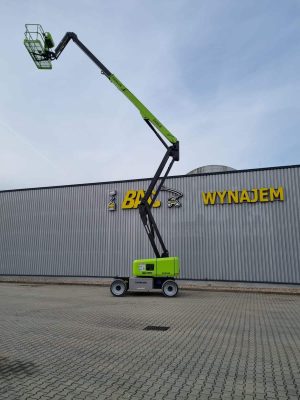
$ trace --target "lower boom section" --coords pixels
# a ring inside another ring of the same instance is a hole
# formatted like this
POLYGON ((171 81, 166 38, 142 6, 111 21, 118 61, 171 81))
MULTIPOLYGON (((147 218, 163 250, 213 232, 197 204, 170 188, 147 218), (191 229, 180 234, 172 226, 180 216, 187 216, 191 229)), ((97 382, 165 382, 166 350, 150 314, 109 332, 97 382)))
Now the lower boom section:
POLYGON ((114 296, 123 296, 128 290, 138 292, 149 292, 155 290, 161 290, 166 297, 173 297, 177 295, 178 291, 178 287, 175 281, 175 277, 179 276, 179 261, 178 257, 168 257, 164 258, 142 259, 133 261, 133 277, 127 277, 117 278, 112 282, 110 290, 114 296))

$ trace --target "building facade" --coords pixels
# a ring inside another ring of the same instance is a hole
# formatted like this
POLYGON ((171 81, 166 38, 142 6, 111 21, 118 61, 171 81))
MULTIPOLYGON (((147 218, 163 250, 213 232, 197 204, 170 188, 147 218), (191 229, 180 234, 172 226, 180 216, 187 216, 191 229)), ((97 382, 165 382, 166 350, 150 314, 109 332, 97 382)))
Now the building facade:
MULTIPOLYGON (((153 208, 153 214, 171 255, 180 256, 182 279, 285 283, 300 284, 300 165, 284 167, 178 176, 168 178, 153 208)), ((4 191, 0 192, 0 275, 88 276, 93 277, 130 276, 131 263, 133 259, 153 257, 153 253, 139 216, 138 205, 150 179, 124 181, 4 191)))

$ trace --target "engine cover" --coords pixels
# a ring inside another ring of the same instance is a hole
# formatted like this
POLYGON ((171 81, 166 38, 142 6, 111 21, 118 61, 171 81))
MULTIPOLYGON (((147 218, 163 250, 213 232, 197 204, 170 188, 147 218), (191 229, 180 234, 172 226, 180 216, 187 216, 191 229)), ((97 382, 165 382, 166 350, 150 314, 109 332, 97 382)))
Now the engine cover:
POLYGON ((137 277, 175 277, 179 275, 179 257, 167 257, 165 258, 159 258, 147 259, 133 260, 133 275, 137 277))

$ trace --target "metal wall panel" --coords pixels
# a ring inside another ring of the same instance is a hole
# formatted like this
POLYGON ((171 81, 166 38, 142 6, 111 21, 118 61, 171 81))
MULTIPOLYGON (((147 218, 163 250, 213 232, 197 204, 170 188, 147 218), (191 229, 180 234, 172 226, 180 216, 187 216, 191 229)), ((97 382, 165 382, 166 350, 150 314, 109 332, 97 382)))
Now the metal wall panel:
MULTIPOLYGON (((283 168, 176 177, 169 178, 164 185, 183 192, 182 208, 167 208, 168 192, 162 192, 159 197, 163 204, 153 212, 171 255, 179 255, 181 262, 181 279, 195 279, 300 283, 300 191, 299 187, 300 167, 283 168), (200 192, 259 188, 284 186, 285 201, 262 203, 204 206, 200 192)), ((132 189, 146 189, 149 180, 124 182, 0 192, 0 274, 13 275, 119 276, 130 275, 132 259, 152 257, 153 253, 149 244, 137 210, 121 210, 121 203, 126 191, 132 189), (106 210, 111 190, 117 190, 117 211, 113 212, 106 210)))

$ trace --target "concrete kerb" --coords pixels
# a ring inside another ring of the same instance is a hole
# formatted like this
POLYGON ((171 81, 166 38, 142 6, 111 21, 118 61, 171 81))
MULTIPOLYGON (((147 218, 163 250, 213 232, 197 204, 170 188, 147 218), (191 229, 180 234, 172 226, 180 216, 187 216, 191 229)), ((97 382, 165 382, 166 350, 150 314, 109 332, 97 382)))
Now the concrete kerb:
MULTIPOLYGON (((177 282, 180 289, 185 290, 203 291, 222 292, 235 292, 254 293, 277 294, 283 294, 300 295, 300 285, 276 284, 253 283, 237 282, 204 281, 198 281, 178 280, 177 282)), ((7 283, 13 283, 31 285, 29 284, 38 285, 52 284, 59 285, 91 285, 96 286, 109 287, 113 279, 111 278, 100 278, 78 277, 68 277, 22 276, 4 276, 0 276, 0 282, 7 283)))

